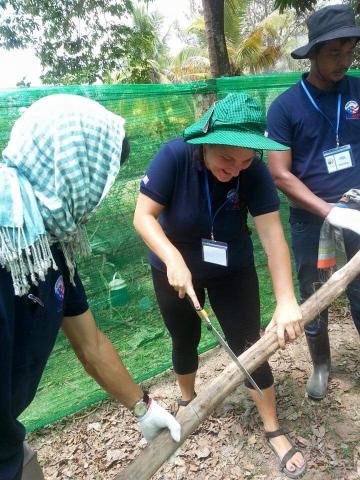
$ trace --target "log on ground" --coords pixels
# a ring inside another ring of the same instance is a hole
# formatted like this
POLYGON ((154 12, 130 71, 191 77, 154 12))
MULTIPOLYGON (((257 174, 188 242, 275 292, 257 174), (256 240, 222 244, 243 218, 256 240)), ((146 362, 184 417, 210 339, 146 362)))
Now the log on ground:
MULTIPOLYGON (((230 363, 219 376, 206 386, 188 406, 182 409, 177 418, 182 428, 182 435, 179 443, 174 442, 166 429, 162 432, 143 450, 135 460, 114 478, 114 480, 149 480, 163 464, 212 411, 234 390, 245 380, 245 376, 234 363, 230 363)), ((345 266, 333 274, 331 278, 325 283, 305 302, 301 306, 304 325, 311 322, 322 311, 344 292, 348 285, 360 272, 360 252, 358 252, 345 266)), ((249 372, 253 372, 279 348, 276 332, 268 332, 257 342, 239 356, 240 362, 246 367, 249 372)))

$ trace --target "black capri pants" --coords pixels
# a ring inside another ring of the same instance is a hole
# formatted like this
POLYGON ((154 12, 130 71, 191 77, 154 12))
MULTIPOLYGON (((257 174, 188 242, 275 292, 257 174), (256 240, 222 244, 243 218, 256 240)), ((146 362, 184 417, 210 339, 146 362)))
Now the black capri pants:
MULTIPOLYGON (((254 264, 223 276, 199 281, 193 280, 194 289, 201 305, 204 305, 206 288, 211 307, 215 313, 230 347, 237 356, 258 340, 260 336, 260 308, 258 280, 254 264)), ((201 336, 201 321, 197 314, 186 299, 180 299, 177 292, 169 284, 166 273, 152 267, 152 273, 154 288, 161 313, 165 324, 172 338, 172 358, 174 370, 178 375, 193 373, 198 369, 198 354, 197 350, 201 336)), ((251 374, 255 381, 262 390, 273 385, 273 376, 269 365, 267 361, 251 374)), ((246 379, 245 385, 249 388, 254 388, 246 379)))

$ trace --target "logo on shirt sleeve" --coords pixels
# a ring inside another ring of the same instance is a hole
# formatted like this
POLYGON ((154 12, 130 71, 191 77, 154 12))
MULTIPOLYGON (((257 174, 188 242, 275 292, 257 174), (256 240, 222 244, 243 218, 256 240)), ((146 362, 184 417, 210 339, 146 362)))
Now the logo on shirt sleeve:
POLYGON ((147 175, 145 175, 142 180, 142 182, 145 186, 149 181, 149 179, 147 175))
POLYGON ((54 287, 56 297, 61 304, 63 303, 64 299, 65 292, 65 288, 64 284, 63 277, 64 276, 60 275, 55 284, 55 289, 54 287))
POLYGON ((349 100, 345 105, 345 118, 348 119, 359 119, 360 117, 360 111, 359 104, 354 100, 349 100))

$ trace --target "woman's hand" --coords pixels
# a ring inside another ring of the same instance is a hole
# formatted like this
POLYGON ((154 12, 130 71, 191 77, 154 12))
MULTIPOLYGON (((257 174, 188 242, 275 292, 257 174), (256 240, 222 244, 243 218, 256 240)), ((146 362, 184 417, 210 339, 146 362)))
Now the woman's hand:
POLYGON ((169 283, 178 293, 179 298, 183 299, 187 293, 188 297, 189 296, 196 310, 202 310, 193 287, 192 280, 192 276, 190 271, 186 265, 180 254, 178 257, 168 262, 167 263, 167 275, 169 283))
POLYGON ((286 341, 292 341, 302 334, 304 329, 301 322, 302 316, 300 308, 295 298, 292 299, 277 305, 271 321, 265 331, 275 331, 277 332, 279 344, 281 348, 284 348, 286 341))

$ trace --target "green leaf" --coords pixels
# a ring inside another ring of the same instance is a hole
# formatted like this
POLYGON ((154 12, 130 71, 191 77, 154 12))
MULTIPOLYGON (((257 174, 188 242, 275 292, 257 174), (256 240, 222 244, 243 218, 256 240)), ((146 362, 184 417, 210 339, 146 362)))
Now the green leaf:
POLYGON ((281 14, 286 8, 294 8, 298 14, 299 13, 310 11, 313 10, 317 2, 317 0, 275 0, 275 8, 279 10, 281 14))

